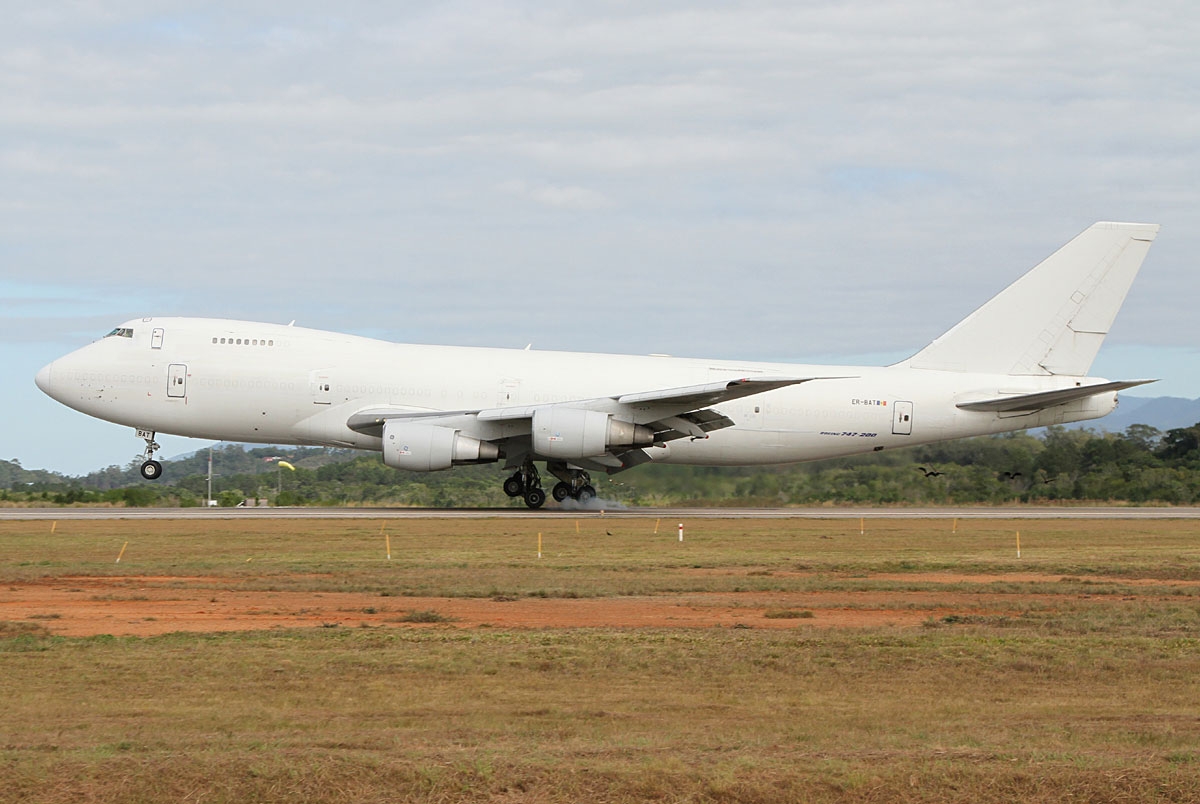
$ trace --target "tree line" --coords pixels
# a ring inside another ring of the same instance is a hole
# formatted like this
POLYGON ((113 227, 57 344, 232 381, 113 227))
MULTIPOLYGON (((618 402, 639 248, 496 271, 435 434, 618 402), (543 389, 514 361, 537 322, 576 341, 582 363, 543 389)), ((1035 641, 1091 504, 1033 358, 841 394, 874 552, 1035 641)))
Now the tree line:
MULTIPOLYGON (((1200 423, 1163 432, 1146 425, 1134 425, 1119 434, 1053 427, 1038 435, 1019 433, 946 442, 841 459, 774 467, 698 467, 647 465, 611 477, 593 476, 601 500, 632 506, 683 506, 858 504, 915 505, 1033 503, 1076 501, 1187 505, 1200 502, 1200 423)), ((214 449, 214 497, 224 506, 258 498, 277 505, 492 507, 521 505, 500 490, 505 472, 498 466, 475 466, 428 474, 398 471, 385 466, 378 454, 318 448, 254 448, 228 445, 214 449), (280 457, 296 467, 295 471, 278 468, 280 457)), ((207 449, 182 461, 166 461, 163 481, 144 482, 137 473, 138 460, 76 478, 22 469, 17 462, 0 461, 0 503, 49 504, 202 505, 207 495, 207 449)))

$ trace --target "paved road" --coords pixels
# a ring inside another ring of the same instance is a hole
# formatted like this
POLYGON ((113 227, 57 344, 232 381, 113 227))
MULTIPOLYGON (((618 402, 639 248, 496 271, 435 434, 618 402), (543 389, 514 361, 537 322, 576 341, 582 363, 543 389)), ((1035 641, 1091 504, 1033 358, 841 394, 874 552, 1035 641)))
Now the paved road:
POLYGON ((0 508, 0 520, 189 519, 409 519, 418 518, 463 519, 499 518, 508 519, 555 519, 600 516, 626 518, 659 518, 673 520, 729 518, 766 519, 1063 519, 1200 519, 1200 508, 1168 507, 1027 507, 945 508, 707 508, 565 509, 556 507, 535 511, 513 508, 491 509, 365 508, 282 508, 0 508))

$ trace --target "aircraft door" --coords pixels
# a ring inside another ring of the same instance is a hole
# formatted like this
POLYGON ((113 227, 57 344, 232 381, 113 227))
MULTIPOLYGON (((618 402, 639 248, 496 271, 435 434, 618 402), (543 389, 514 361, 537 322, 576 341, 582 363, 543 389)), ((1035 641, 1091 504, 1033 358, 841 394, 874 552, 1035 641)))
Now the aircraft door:
POLYGON ((913 402, 909 401, 898 401, 893 403, 893 434, 908 435, 912 433, 913 402))
POLYGON ((310 374, 310 386, 312 391, 314 404, 319 405, 330 405, 332 402, 332 393, 329 373, 326 371, 315 371, 310 374))
POLYGON ((497 407, 503 407, 512 406, 519 403, 520 379, 505 378, 501 380, 498 390, 497 407))
POLYGON ((186 398, 186 386, 187 370, 185 364, 170 364, 168 368, 168 381, 167 396, 170 398, 186 398))
POLYGON ((154 328, 152 332, 151 349, 162 349, 165 332, 163 328, 154 328))

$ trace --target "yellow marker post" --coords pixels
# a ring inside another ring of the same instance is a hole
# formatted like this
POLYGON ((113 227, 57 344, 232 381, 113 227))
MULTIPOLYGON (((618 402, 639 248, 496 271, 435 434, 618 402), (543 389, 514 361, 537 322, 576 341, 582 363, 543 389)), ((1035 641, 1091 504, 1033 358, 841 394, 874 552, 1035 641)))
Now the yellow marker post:
POLYGON ((660 517, 659 519, 656 519, 656 522, 654 530, 654 533, 656 536, 659 531, 659 526, 661 521, 660 517))
POLYGON ((52 521, 52 526, 50 530, 51 534, 55 533, 57 524, 57 521, 52 521))
POLYGON ((1021 557, 1020 538, 1019 530, 1016 533, 1016 555, 1019 560, 1021 557))
POLYGON ((542 534, 540 531, 538 534, 538 545, 537 556, 540 560, 542 557, 542 534))
POLYGON ((576 531, 577 535, 581 532, 580 531, 579 521, 578 518, 575 522, 576 531))
POLYGON ((123 546, 117 558, 115 563, 119 563, 124 554, 129 542, 127 540, 123 546))
POLYGON ((391 561, 390 542, 390 534, 385 534, 386 554, 387 560, 391 561))
POLYGON ((860 517, 860 535, 865 535, 865 517, 860 517))
POLYGON ((957 522, 958 520, 956 516, 953 521, 953 524, 952 533, 956 534, 957 532, 957 522))

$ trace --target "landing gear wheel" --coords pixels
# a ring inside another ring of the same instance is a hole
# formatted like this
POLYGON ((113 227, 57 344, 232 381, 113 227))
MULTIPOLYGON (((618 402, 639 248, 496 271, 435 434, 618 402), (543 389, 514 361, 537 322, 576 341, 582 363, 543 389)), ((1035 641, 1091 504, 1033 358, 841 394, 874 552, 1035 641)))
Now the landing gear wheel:
POLYGON ((596 491, 594 487, 590 485, 583 485, 578 491, 575 497, 580 503, 586 504, 596 497, 596 491))
POLYGON ((559 481, 552 489, 552 497, 557 502, 563 502, 567 497, 572 496, 572 491, 571 487, 568 483, 559 481))
POLYGON ((524 500, 527 506, 532 509, 536 509, 542 507, 546 500, 546 493, 540 488, 531 488, 526 491, 524 500))
POLYGON ((140 467, 140 473, 146 480, 156 480, 162 475, 162 465, 153 458, 155 452, 162 448, 154 440, 155 433, 149 430, 138 428, 135 433, 146 442, 146 449, 144 454, 145 460, 140 467))
POLYGON ((512 497, 522 496, 524 489, 524 483, 519 474, 515 474, 504 480, 503 489, 507 496, 512 497))

